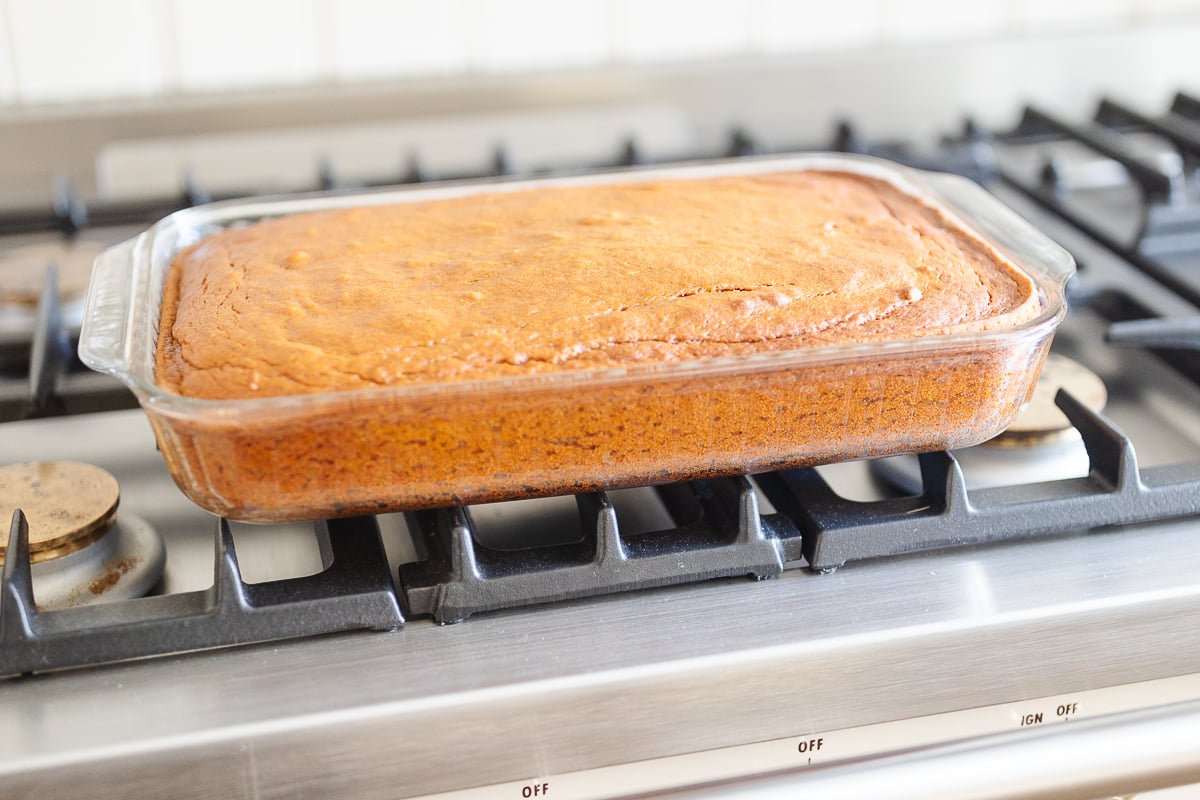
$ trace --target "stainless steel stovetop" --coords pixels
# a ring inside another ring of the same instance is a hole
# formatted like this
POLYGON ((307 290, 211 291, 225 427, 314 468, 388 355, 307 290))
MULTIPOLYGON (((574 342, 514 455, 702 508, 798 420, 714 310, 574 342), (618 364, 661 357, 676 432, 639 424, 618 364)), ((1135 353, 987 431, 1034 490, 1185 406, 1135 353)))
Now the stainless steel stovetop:
MULTIPOLYGON (((462 790, 462 797, 602 797, 653 791, 706 794, 742 778, 741 792, 811 789, 820 796, 959 797, 1041 796, 1084 797, 1200 781, 1200 720, 1200 516, 849 564, 828 575, 795 568, 768 582, 731 579, 482 614, 450 627, 414 618, 392 633, 354 632, 13 678, 2 682, 0 784, 10 796, 94 797, 98 787, 114 796, 399 798, 462 790)), ((163 535, 169 555, 160 593, 192 592, 212 584, 214 518, 190 504, 171 483, 140 411, 119 411, 2 423, 3 461, 69 459, 98 464, 118 476, 124 510, 142 517, 163 535)), ((1114 347, 1103 340, 1111 319, 1082 300, 1062 328, 1054 349, 1094 369, 1108 384, 1107 416, 1133 440, 1141 467, 1200 462, 1200 385, 1143 349, 1114 347)), ((995 179, 992 190, 1072 252, 1082 266, 1079 295, 1110 288, 1163 316, 1194 317, 1198 308, 1140 275, 1123 259, 1009 184, 995 179)), ((323 558, 310 526, 233 526, 239 561, 248 583, 318 572, 323 558)), ((894 494, 862 462, 820 468, 827 481, 844 497, 866 501, 894 494)), ((1070 168, 1100 181, 1096 197, 1121 197, 1129 182, 1105 160, 1075 152, 1070 168)), ((391 574, 417 554, 401 516, 380 518, 391 574)), ((562 511, 553 500, 506 507, 505 529, 543 526, 562 511)), ((1042 162, 1025 144, 996 149, 1013 174, 1025 176, 1042 162)), ((649 489, 630 496, 651 528, 660 512, 649 489)), ((1127 219, 1117 211, 1077 190, 1084 212, 1127 219)))

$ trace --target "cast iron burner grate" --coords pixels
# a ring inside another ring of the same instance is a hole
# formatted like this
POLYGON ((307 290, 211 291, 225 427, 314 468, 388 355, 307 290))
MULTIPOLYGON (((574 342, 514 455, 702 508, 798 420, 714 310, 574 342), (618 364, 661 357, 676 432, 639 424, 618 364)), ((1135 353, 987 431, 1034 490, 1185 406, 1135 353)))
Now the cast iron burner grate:
POLYGON ((133 396, 117 379, 88 370, 77 357, 77 331, 70 331, 64 323, 56 267, 51 263, 46 266, 32 331, 29 335, 0 338, 0 376, 12 372, 24 378, 11 389, 0 384, 0 422, 133 408, 138 404, 133 396))
POLYGON ((408 514, 409 528, 424 551, 425 559, 399 567, 405 610, 410 616, 431 616, 439 623, 458 622, 478 612, 602 594, 743 575, 761 579, 780 575, 787 560, 800 557, 798 533, 789 520, 778 514, 761 515, 756 493, 749 480, 744 477, 665 485, 656 489, 678 527, 632 536, 622 536, 615 506, 604 492, 575 496, 584 537, 576 543, 508 551, 492 549, 479 544, 468 506, 408 514))
MULTIPOLYGON (((1038 181, 1032 182, 1001 167, 998 177, 1137 267, 1141 271, 1196 307, 1200 307, 1200 278, 1193 269, 1172 269, 1170 263, 1174 254, 1200 251, 1200 203, 1186 169, 1200 158, 1200 119, 1196 111, 1200 101, 1180 92, 1166 115, 1150 118, 1110 99, 1101 100, 1092 125, 1079 125, 1063 121, 1052 114, 1030 105, 1015 129, 1001 137, 1006 142, 1059 141, 1075 143, 1121 166, 1140 194, 1140 219, 1137 231, 1129 241, 1115 235, 1107 226, 1070 206, 1070 187, 1063 184, 1068 167, 1053 155, 1042 164, 1038 181), (1157 163, 1138 152, 1120 132, 1139 131, 1155 135, 1175 149, 1180 160, 1169 164, 1157 163)), ((971 130, 963 139, 979 138, 979 130, 971 130)))
POLYGON ((956 459, 947 451, 919 455, 923 490, 921 496, 860 503, 838 497, 815 470, 777 473, 757 479, 774 505, 795 520, 802 533, 803 553, 810 567, 826 573, 850 561, 928 550, 1059 534, 1069 534, 1092 529, 1175 518, 1200 513, 1200 461, 1139 469, 1132 441, 1113 424, 1060 389, 1055 402, 1080 433, 1090 461, 1088 477, 968 491, 956 459))
POLYGON ((28 544, 29 529, 20 509, 13 514, 6 560, 0 582, 0 677, 228 646, 318 635, 356 629, 395 630, 404 624, 377 526, 371 517, 315 523, 326 569, 314 575, 253 584, 243 582, 229 525, 224 519, 218 523, 214 584, 205 590, 50 611, 38 610, 34 602, 28 544))
POLYGON ((839 497, 814 468, 761 474, 753 478, 779 513, 761 515, 753 486, 744 478, 661 486, 660 493, 693 493, 701 510, 676 529, 622 538, 614 508, 604 494, 577 496, 585 538, 576 544, 516 551, 496 551, 477 543, 468 507, 410 514, 426 555, 423 561, 401 566, 401 590, 409 616, 432 616, 438 623, 457 622, 475 613, 552 601, 724 577, 772 577, 789 568, 805 567, 827 573, 849 562, 943 548, 970 546, 1037 536, 1074 535, 1090 529, 1176 518, 1200 513, 1200 461, 1139 469, 1131 440, 1108 420, 1061 391, 1055 401, 1082 436, 1091 464, 1089 477, 968 491, 955 457, 947 451, 920 455, 923 487, 919 496, 860 502, 839 497))

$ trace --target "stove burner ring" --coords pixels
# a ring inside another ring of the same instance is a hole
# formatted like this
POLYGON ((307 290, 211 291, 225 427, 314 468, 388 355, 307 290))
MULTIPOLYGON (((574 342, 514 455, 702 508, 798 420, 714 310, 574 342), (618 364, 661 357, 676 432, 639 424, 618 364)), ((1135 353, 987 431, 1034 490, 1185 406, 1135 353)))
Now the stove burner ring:
MULTIPOLYGON (((31 571, 38 608, 50 610, 145 595, 161 577, 166 553, 161 537, 146 522, 128 513, 118 516, 119 488, 116 479, 102 468, 75 462, 27 462, 0 467, 0 509, 6 516, 19 507, 28 519, 31 571)), ((0 529, 0 564, 7 555, 8 528, 0 529)))

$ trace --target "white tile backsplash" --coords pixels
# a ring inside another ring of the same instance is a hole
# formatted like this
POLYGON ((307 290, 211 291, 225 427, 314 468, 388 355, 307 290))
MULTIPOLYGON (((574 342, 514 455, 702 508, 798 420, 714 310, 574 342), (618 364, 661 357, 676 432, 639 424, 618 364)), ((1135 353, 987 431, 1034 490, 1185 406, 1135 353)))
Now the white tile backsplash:
POLYGON ((839 2, 814 4, 784 0, 756 0, 751 12, 752 34, 756 47, 767 53, 781 53, 860 48, 870 46, 879 42, 883 29, 881 0, 843 0, 839 2))
POLYGON ((162 57, 161 42, 155 34, 155 3, 151 0, 108 0, 101 2, 86 0, 7 0, 8 33, 12 43, 11 60, 17 83, 15 95, 22 101, 30 103, 66 101, 112 96, 135 96, 152 94, 164 89, 159 66, 162 57))
POLYGON ((1133 5, 1133 19, 1138 20, 1162 20, 1195 18, 1200 15, 1200 0, 1141 0, 1133 5))
POLYGON ((322 31, 321 40, 332 43, 334 77, 345 80, 459 73, 467 67, 467 9, 465 0, 322 0, 326 3, 325 18, 330 20, 332 32, 322 31))
POLYGON ((480 52, 473 54, 473 63, 483 70, 500 72, 602 65, 608 61, 611 51, 611 27, 607 4, 601 0, 575 0, 569 3, 558 0, 477 0, 482 15, 480 52))
POLYGON ((9 34, 8 23, 8 10, 6 0, 0 0, 0 104, 7 104, 13 102, 16 96, 16 83, 13 69, 14 65, 14 54, 12 48, 12 40, 9 34))
POLYGON ((1176 20, 1200 20, 1200 0, 821 0, 370 0, 0 0, 0 106, 225 90, 440 75, 486 74, 658 63, 756 55, 780 55, 878 47, 911 47, 959 40, 1120 29, 1129 25, 1169 25, 1176 20))
POLYGON ((1032 33, 1047 31, 1084 30, 1119 26, 1130 21, 1142 0, 1019 0, 1014 9, 1018 26, 1022 31, 1032 33))
POLYGON ((1013 5, 1010 0, 975 0, 969 3, 958 0, 888 0, 890 6, 886 11, 887 22, 885 40, 902 45, 912 45, 977 38, 1005 33, 1013 23, 1013 5))
POLYGON ((750 45, 750 4, 736 0, 611 0, 614 29, 614 55, 621 62, 646 63, 731 56, 747 51, 750 45))
POLYGON ((327 46, 323 38, 318 38, 315 0, 171 0, 175 36, 174 49, 177 56, 178 84, 182 91, 209 91, 279 85, 297 85, 309 83, 317 78, 317 46, 327 46))

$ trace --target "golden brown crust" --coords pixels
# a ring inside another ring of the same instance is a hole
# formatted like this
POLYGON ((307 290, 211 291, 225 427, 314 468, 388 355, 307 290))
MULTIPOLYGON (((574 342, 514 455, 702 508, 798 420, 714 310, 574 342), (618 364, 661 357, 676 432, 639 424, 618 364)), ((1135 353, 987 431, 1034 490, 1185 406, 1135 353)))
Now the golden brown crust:
POLYGON ((182 252, 172 266, 163 304, 157 367, 159 385, 184 395, 208 398, 244 398, 522 375, 919 336, 1013 325, 1037 316, 1041 309, 1031 278, 937 211, 883 181, 842 173, 806 171, 763 175, 529 190, 296 215, 219 233, 182 252))

